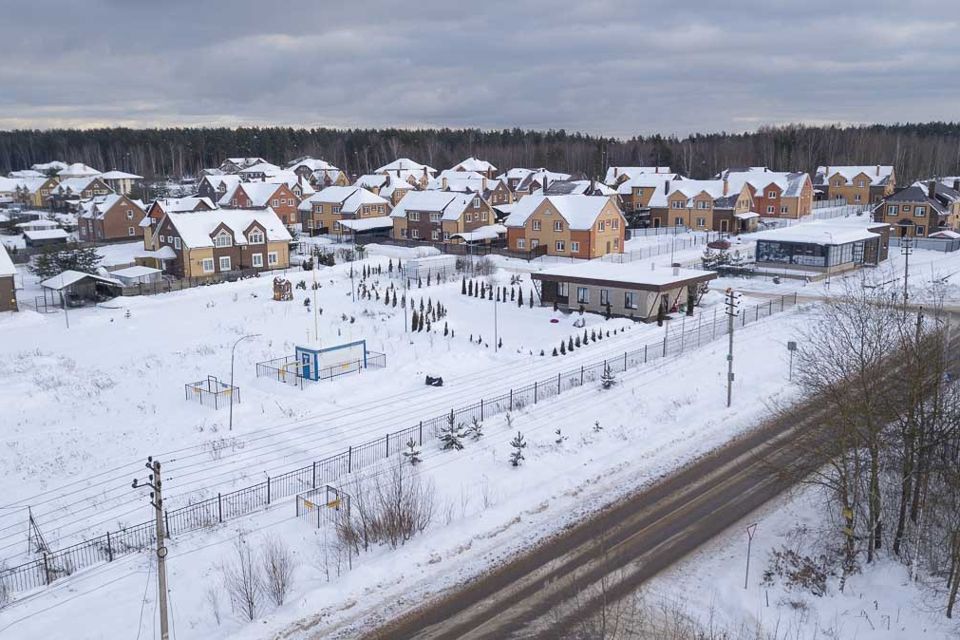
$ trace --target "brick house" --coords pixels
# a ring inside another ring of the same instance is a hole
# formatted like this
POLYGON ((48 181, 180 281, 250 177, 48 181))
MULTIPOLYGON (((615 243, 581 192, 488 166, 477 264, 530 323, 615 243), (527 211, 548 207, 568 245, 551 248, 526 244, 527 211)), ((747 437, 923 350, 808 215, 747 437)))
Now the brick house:
POLYGON ((321 159, 316 159, 310 156, 304 156, 292 161, 287 164, 287 169, 294 172, 300 177, 306 179, 310 179, 316 173, 324 171, 334 170, 339 171, 337 167, 326 161, 321 159))
POLYGON ((633 177, 618 180, 615 188, 620 199, 621 207, 631 227, 645 227, 650 226, 650 203, 656 193, 666 193, 670 183, 680 178, 678 174, 640 173, 633 177))
POLYGON ((237 186, 241 181, 240 176, 233 174, 225 174, 221 175, 205 175, 200 181, 197 186, 197 196, 203 198, 207 198, 214 202, 218 202, 230 190, 237 186))
POLYGON ((808 174, 804 172, 774 172, 761 167, 747 170, 729 169, 721 173, 718 178, 728 180, 728 192, 738 192, 744 184, 750 189, 754 211, 765 217, 786 218, 794 219, 811 214, 814 193, 813 184, 808 174))
POLYGON ((275 184, 267 182, 242 182, 229 191, 217 202, 221 208, 244 209, 272 209, 277 216, 289 227, 299 224, 299 217, 298 210, 299 200, 296 195, 286 183, 275 184))
POLYGON ((57 185, 50 190, 50 196, 48 200, 49 206, 54 211, 77 211, 81 201, 88 200, 97 197, 112 194, 113 190, 100 178, 96 177, 74 178, 62 179, 57 185))
POLYGON ((572 175, 564 173, 554 172, 542 168, 534 170, 520 168, 512 169, 497 178, 503 180, 514 195, 515 199, 534 193, 547 186, 553 181, 570 179, 572 175))
POLYGON ((714 215, 718 210, 730 211, 732 215, 751 212, 753 204, 750 188, 744 184, 738 192, 730 190, 730 184, 724 180, 678 180, 665 183, 662 191, 655 192, 649 202, 650 212, 650 222, 652 227, 674 227, 681 226, 695 230, 734 232, 728 215, 714 215))
POLYGON ((147 215, 141 220, 140 225, 143 230, 144 246, 148 248, 151 244, 153 231, 165 215, 169 213, 182 213, 202 211, 211 211, 218 208, 214 201, 205 197, 187 197, 183 198, 160 198, 153 201, 147 208, 147 215))
POLYGON ((510 249, 525 251, 541 249, 548 255, 554 255, 588 259, 597 258, 610 253, 622 253, 625 239, 626 220, 613 196, 565 195, 555 196, 531 195, 520 200, 503 223, 507 228, 507 242, 510 249))
POLYGON ((899 236, 924 237, 936 232, 960 230, 960 191, 933 180, 924 183, 918 182, 908 187, 900 189, 882 200, 873 210, 874 221, 893 225, 893 232, 899 236))
POLYGON ((813 180, 814 188, 824 194, 829 199, 844 198, 848 204, 860 204, 877 203, 894 192, 896 184, 894 168, 889 165, 875 165, 871 166, 819 166, 813 180))
POLYGON ((468 232, 495 223, 495 216, 490 204, 479 195, 475 194, 444 191, 411 191, 405 195, 391 213, 394 238, 439 242, 459 242, 453 235, 468 232))
POLYGON ((487 178, 493 178, 497 168, 490 162, 472 157, 470 157, 451 167, 451 171, 460 172, 473 172, 481 175, 487 178))
POLYGON ((461 193, 473 193, 478 194, 492 206, 507 204, 513 202, 513 195, 504 182, 498 179, 487 178, 485 175, 473 172, 446 170, 428 182, 427 190, 451 191, 461 193))
POLYGON ((674 173, 669 166, 611 166, 607 170, 603 183, 615 188, 624 182, 638 177, 642 175, 670 175, 674 173))
POLYGON ((137 260, 141 263, 163 269, 166 273, 182 278, 207 277, 242 270, 263 270, 284 269, 289 267, 289 244, 292 238, 282 221, 269 209, 261 210, 220 209, 201 213, 167 213, 158 224, 156 232, 147 248, 146 256, 137 260))
POLYGON ((140 225, 146 216, 143 204, 124 195, 112 194, 99 197, 83 203, 78 218, 78 236, 81 241, 92 242, 137 239, 143 237, 144 227, 140 225))
POLYGON ((389 201, 365 189, 358 187, 331 186, 321 190, 300 203, 299 208, 300 216, 304 231, 312 235, 335 232, 338 221, 346 219, 362 219, 374 217, 385 217, 390 214, 391 206, 389 201))
POLYGON ((227 159, 220 165, 219 169, 226 174, 234 174, 245 168, 258 164, 265 163, 267 161, 260 157, 232 157, 227 159))

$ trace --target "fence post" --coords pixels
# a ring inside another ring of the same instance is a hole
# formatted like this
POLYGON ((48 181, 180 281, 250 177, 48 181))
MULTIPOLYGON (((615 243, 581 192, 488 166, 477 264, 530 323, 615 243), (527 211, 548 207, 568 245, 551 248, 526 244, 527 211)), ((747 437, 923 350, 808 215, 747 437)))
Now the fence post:
POLYGON ((509 411, 513 411, 513 389, 511 388, 509 392, 509 411))
POLYGON ((423 421, 422 423, 422 419, 419 423, 419 443, 421 447, 423 443, 422 435, 423 421))
POLYGON ((623 369, 624 373, 627 369, 627 352, 625 350, 624 356, 624 360, 623 369))
POLYGON ((680 353, 683 353, 685 338, 685 320, 686 316, 685 314, 682 320, 681 332, 681 336, 680 353))
POLYGON ((389 458, 389 432, 388 432, 385 437, 386 445, 386 457, 389 458))
POLYGON ((557 373, 557 394, 559 395, 561 392, 561 373, 557 373))
POLYGON ((534 387, 534 401, 535 405, 537 403, 538 395, 538 384, 535 380, 534 387))
POLYGON ((221 493, 218 493, 218 518, 220 523, 224 522, 223 521, 222 504, 222 497, 221 493))
POLYGON ((348 473, 352 473, 352 445, 348 447, 348 473))
POLYGON ((316 468, 317 464, 315 460, 312 464, 312 488, 316 489, 316 475, 317 477, 316 468))
POLYGON ((759 312, 760 304, 757 304, 756 307, 756 316, 755 321, 758 321, 759 319, 759 312))
POLYGON ((484 401, 481 397, 480 402, 480 414, 481 423, 484 419, 484 401))
POLYGON ((644 347, 644 363, 647 363, 648 347, 649 346, 645 344, 644 347))
POLYGON ((172 537, 172 533, 169 522, 169 513, 166 509, 164 511, 165 536, 168 538, 172 537))
POLYGON ((43 559, 45 579, 45 584, 48 585, 53 581, 51 580, 49 567, 48 560, 48 556, 47 552, 43 552, 43 559))
POLYGON ((581 365, 580 378, 580 385, 582 386, 584 382, 584 367, 585 366, 581 365))
POLYGON ((107 545, 107 549, 108 561, 112 562, 114 558, 113 557, 113 552, 112 548, 110 532, 109 533, 109 529, 106 534, 107 545))
POLYGON ((717 314, 717 309, 715 308, 713 324, 712 339, 715 339, 716 337, 717 314))
POLYGON ((267 504, 269 505, 271 502, 271 483, 270 478, 271 477, 267 476, 266 484, 267 492, 267 504))

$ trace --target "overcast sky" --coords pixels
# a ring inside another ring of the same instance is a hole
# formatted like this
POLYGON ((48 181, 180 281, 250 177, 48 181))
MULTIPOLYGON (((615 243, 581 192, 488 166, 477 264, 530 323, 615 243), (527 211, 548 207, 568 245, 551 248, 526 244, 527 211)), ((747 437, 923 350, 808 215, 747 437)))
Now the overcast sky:
POLYGON ((531 0, 465 2, 333 0, 5 0, 0 27, 0 129, 61 126, 272 125, 354 127, 415 126, 559 128, 612 135, 750 130, 766 124, 921 121, 960 118, 959 38, 956 0, 780 1, 695 0, 566 2, 531 0))

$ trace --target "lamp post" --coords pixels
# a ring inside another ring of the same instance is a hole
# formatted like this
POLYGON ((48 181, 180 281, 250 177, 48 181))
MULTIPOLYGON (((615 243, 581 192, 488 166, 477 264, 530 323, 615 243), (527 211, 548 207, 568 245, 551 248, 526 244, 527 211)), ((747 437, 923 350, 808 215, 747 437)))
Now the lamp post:
POLYGON ((824 234, 828 235, 830 239, 830 243, 827 247, 825 258, 826 267, 827 271, 827 280, 826 285, 829 290, 831 282, 831 258, 832 248, 835 246, 832 232, 824 231, 824 234))
POLYGON ((244 340, 251 338, 257 337, 261 334, 247 334, 236 340, 232 347, 231 354, 230 385, 229 423, 228 430, 232 431, 233 402, 234 392, 234 364, 236 347, 244 340))

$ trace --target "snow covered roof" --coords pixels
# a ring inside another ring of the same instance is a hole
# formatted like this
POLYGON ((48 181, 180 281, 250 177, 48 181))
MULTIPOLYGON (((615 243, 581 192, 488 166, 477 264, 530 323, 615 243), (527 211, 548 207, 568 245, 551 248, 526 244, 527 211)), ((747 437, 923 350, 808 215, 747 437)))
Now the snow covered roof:
POLYGON ((315 203, 340 203, 342 213, 355 213, 363 204, 384 205, 390 204, 386 199, 371 192, 361 187, 353 186, 330 186, 319 191, 300 203, 298 209, 302 211, 310 211, 315 203))
POLYGON ((392 228, 393 222, 390 216, 378 216, 358 219, 347 219, 339 220, 336 224, 354 231, 365 231, 375 229, 388 228, 392 228))
POLYGON ((37 230, 28 230, 24 231, 23 236, 31 240, 64 239, 68 237, 68 233, 62 229, 39 229, 37 230))
POLYGON ((31 169, 27 169, 23 170, 13 171, 8 174, 8 177, 12 179, 23 178, 46 178, 45 174, 35 170, 31 169))
POLYGON ((525 225, 528 219, 545 200, 564 218, 571 230, 587 230, 591 228, 602 211, 612 200, 607 196, 567 195, 554 196, 530 195, 523 198, 514 206, 513 210, 503 223, 509 227, 521 227, 525 225))
POLYGON ((222 174, 220 175, 207 175, 202 179, 211 185, 215 189, 219 189, 221 185, 225 185, 226 190, 234 187, 241 182, 241 176, 234 174, 222 174))
POLYGON ((101 175, 100 171, 82 163, 73 163, 57 172, 61 178, 69 178, 92 177, 101 175))
POLYGON ((176 251, 171 247, 166 245, 155 250, 145 250, 137 254, 136 257, 152 258, 162 260, 168 260, 175 259, 177 256, 176 251))
POLYGON ((649 264, 641 261, 626 263, 613 263, 601 261, 582 261, 533 273, 532 278, 537 279, 562 280, 574 282, 594 282, 598 281, 614 285, 645 290, 662 290, 681 286, 686 283, 712 280, 718 276, 716 272, 695 269, 663 267, 652 269, 649 264))
POLYGON ((381 173, 389 171, 394 172, 398 170, 405 171, 414 171, 422 175, 423 170, 426 169, 428 174, 436 173, 435 169, 427 165, 416 162, 408 158, 399 158, 394 161, 382 166, 376 170, 376 173, 381 173))
POLYGON ((354 182, 354 186, 368 188, 377 188, 382 186, 389 180, 388 175, 384 174, 363 174, 354 182))
POLYGON ((250 206, 259 208, 266 207, 271 199, 283 183, 263 182, 241 182, 228 189, 224 195, 219 199, 218 204, 225 207, 230 206, 231 202, 236 196, 237 192, 242 189, 251 202, 250 206))
MULTIPOLYGON (((546 190, 546 195, 568 195, 572 194, 581 195, 613 195, 617 192, 608 186, 598 181, 586 180, 557 180, 549 183, 546 190)), ((541 194, 545 191, 541 188, 532 192, 534 194, 541 194)))
POLYGON ((168 213, 165 218, 173 224, 185 245, 189 248, 214 247, 211 235, 217 227, 222 224, 229 228, 234 237, 234 244, 240 245, 247 244, 245 233, 255 221, 264 228, 268 241, 291 241, 291 235, 274 211, 268 208, 264 210, 248 209, 219 209, 207 212, 191 213, 168 213))
POLYGON ((196 211, 198 206, 205 205, 212 209, 216 209, 217 205, 208 197, 186 197, 182 198, 161 198, 154 201, 165 213, 187 212, 196 211))
POLYGON ((50 220, 33 220, 15 224, 16 227, 22 229, 54 229, 58 227, 57 222, 50 220))
POLYGON ((57 275, 40 282, 40 285, 45 288, 59 291, 63 290, 80 281, 89 278, 113 285, 122 286, 122 282, 116 279, 88 273, 72 270, 66 270, 57 275))
MULTIPOLYGON (((81 204, 80 218, 102 218, 104 214, 108 211, 125 197, 117 194, 111 194, 109 195, 96 197, 81 204)), ((129 201, 143 212, 143 206, 139 201, 133 200, 129 201)))
POLYGON ((535 182, 541 185, 559 180, 568 180, 572 177, 570 174, 555 172, 543 169, 530 172, 522 178, 516 187, 516 191, 527 191, 531 190, 532 184, 535 182))
POLYGON ((776 185, 780 190, 783 197, 798 197, 808 177, 806 173, 799 172, 795 173, 764 171, 739 171, 727 173, 728 193, 739 193, 745 184, 749 184, 756 191, 761 191, 772 185, 776 185))
POLYGON ((90 176, 88 177, 76 177, 63 179, 60 183, 53 187, 52 192, 60 194, 64 194, 69 192, 76 193, 80 193, 90 187, 91 183, 100 176, 90 176))
POLYGON ((263 158, 257 157, 230 157, 225 160, 224 164, 229 163, 242 168, 251 166, 260 163, 266 162, 263 158))
POLYGON ((283 170, 278 166, 268 162, 261 162, 245 167, 237 172, 242 175, 255 173, 274 174, 283 170))
POLYGON ((634 188, 646 188, 653 187, 663 193, 663 188, 666 183, 679 178, 678 174, 672 173, 662 174, 646 173, 642 173, 631 177, 617 186, 617 193, 624 195, 628 195, 632 193, 634 188))
POLYGON ((139 180, 143 179, 143 176, 116 170, 112 170, 100 175, 101 178, 105 180, 139 180))
POLYGON ((960 233, 950 230, 942 230, 929 234, 928 237, 931 238, 957 239, 960 238, 960 233))
POLYGON ((746 220, 760 217, 760 214, 756 212, 751 211, 749 212, 735 213, 734 216, 736 219, 746 220))
POLYGON ((306 156, 288 163, 287 168, 294 171, 302 167, 305 167, 311 172, 327 170, 339 170, 338 168, 327 161, 306 156))
POLYGON ((489 162, 484 160, 480 160, 471 156, 453 167, 454 170, 466 171, 483 172, 495 171, 496 167, 489 162))
POLYGON ((604 182, 609 185, 613 185, 619 179, 625 175, 632 179, 642 174, 670 174, 671 170, 669 166, 610 166, 607 170, 604 182))
POLYGON ((847 182, 851 182, 857 175, 865 174, 871 180, 870 185, 885 185, 893 173, 893 166, 889 165, 842 165, 840 166, 817 166, 815 182, 818 184, 826 184, 833 175, 840 174, 847 182))
POLYGON ((501 224, 493 224, 477 228, 470 232, 456 233, 451 237, 458 237, 463 239, 467 242, 473 242, 491 239, 496 239, 507 233, 507 227, 501 224))
POLYGON ((757 240, 764 240, 836 246, 880 237, 870 229, 888 226, 884 223, 860 224, 849 222, 839 223, 835 221, 816 221, 759 232, 751 237, 757 240))
POLYGON ((57 160, 45 163, 38 163, 31 165, 31 169, 41 172, 45 174, 51 171, 59 171, 68 167, 67 163, 57 160))
MULTIPOLYGON (((14 180, 18 188, 32 194, 37 192, 50 178, 46 177, 30 177, 26 178, 18 178, 14 180)), ((0 178, 0 182, 5 179, 0 178)), ((0 188, 0 192, 4 189, 0 188)))
POLYGON ((412 192, 405 194, 391 214, 392 217, 406 217, 408 211, 441 212, 448 206, 457 194, 449 192, 437 191, 410 191, 412 192))
POLYGON ((16 272, 15 266, 6 249, 5 245, 0 242, 0 276, 13 276, 16 272))
POLYGON ((161 273, 160 269, 144 266, 137 265, 110 272, 113 276, 121 278, 137 278, 154 274, 161 273))

